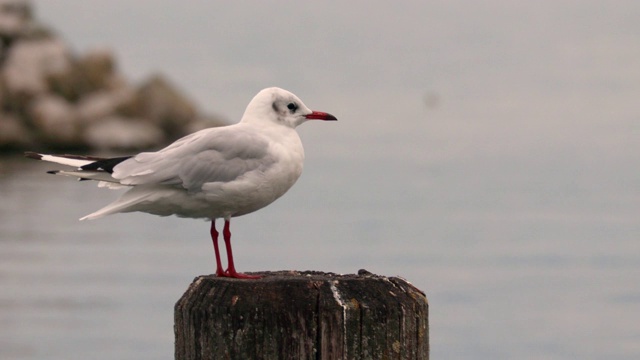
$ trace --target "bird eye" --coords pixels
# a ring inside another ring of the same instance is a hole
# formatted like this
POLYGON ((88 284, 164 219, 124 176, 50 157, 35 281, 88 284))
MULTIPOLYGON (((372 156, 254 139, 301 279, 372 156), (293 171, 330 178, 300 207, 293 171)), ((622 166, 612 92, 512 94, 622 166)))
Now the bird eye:
POLYGON ((289 103, 287 106, 288 109, 292 111, 290 112, 295 112, 298 108, 298 106, 294 103, 289 103))

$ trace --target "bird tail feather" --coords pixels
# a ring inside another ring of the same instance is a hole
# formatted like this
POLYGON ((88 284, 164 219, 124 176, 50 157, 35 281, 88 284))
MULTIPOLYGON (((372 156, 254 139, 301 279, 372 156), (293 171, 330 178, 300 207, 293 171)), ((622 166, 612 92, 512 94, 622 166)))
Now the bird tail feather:
POLYGON ((113 168, 120 163, 130 158, 130 156, 113 158, 105 158, 88 156, 74 155, 51 155, 32 152, 25 152, 25 156, 29 158, 55 163, 68 166, 76 167, 76 170, 59 170, 47 171, 51 174, 75 177, 79 180, 94 180, 102 182, 107 182, 120 184, 120 181, 112 177, 113 168))
POLYGON ((105 158, 86 156, 72 155, 64 154, 66 155, 55 155, 43 154, 32 152, 25 152, 25 157, 38 160, 46 161, 79 168, 97 161, 105 160, 105 158))
POLYGON ((91 220, 103 217, 109 215, 124 212, 129 212, 136 211, 135 206, 143 202, 153 195, 153 193, 145 191, 135 191, 137 188, 133 188, 125 193, 119 198, 110 204, 98 210, 79 219, 80 221, 87 220, 91 220))

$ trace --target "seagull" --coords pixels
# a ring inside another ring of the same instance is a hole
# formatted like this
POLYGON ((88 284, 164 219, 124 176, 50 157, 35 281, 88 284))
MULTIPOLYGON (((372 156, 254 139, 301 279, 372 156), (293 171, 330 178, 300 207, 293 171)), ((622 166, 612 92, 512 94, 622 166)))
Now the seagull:
POLYGON ((72 155, 54 155, 26 152, 25 157, 76 167, 69 170, 55 170, 48 173, 98 181, 100 187, 130 189, 110 204, 80 219, 89 220, 117 213, 143 212, 161 216, 175 215, 179 217, 211 220, 210 233, 215 253, 217 277, 256 279, 260 277, 236 272, 232 253, 230 223, 231 218, 251 213, 268 205, 286 193, 298 179, 303 169, 304 151, 296 127, 309 120, 337 120, 335 116, 328 113, 310 110, 296 95, 283 89, 272 87, 260 91, 249 103, 240 121, 232 125, 205 129, 186 136, 156 152, 143 152, 133 156, 107 158, 72 155), (223 235, 227 257, 227 269, 223 270, 218 243, 219 232, 215 228, 216 219, 224 219, 223 235))

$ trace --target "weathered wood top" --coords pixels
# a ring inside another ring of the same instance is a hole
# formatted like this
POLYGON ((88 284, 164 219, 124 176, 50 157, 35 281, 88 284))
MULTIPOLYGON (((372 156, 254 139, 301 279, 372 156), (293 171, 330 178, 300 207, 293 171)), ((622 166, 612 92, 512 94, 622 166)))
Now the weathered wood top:
POLYGON ((257 280, 244 280, 211 276, 198 276, 175 306, 176 359, 211 359, 218 358, 241 359, 248 358, 279 359, 428 359, 428 304, 425 294, 402 278, 379 276, 362 269, 358 274, 343 275, 316 271, 283 271, 250 273, 264 277, 257 280))

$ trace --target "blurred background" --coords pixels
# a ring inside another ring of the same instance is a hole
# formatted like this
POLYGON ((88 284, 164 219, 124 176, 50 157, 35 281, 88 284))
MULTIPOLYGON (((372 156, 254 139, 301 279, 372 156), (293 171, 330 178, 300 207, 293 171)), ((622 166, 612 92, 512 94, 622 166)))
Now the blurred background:
MULTIPOLYGON (((291 191, 267 209, 233 220, 235 258, 240 271, 295 269, 353 273, 362 268, 383 275, 401 275, 426 292, 430 305, 430 338, 433 359, 636 359, 640 357, 640 167, 640 3, 636 1, 513 1, 312 2, 205 1, 31 0, 35 18, 53 30, 73 54, 111 54, 119 79, 136 92, 158 74, 190 103, 197 127, 238 122, 248 101, 263 87, 280 86, 297 94, 310 108, 333 113, 338 123, 307 123, 299 128, 307 156, 304 174, 291 191)), ((5 154, 0 165, 0 359, 169 359, 173 357, 173 306, 196 275, 213 273, 215 265, 206 222, 137 214, 118 215, 84 223, 76 220, 117 198, 118 193, 43 173, 57 167, 5 154)), ((188 128, 166 132, 154 139, 158 143, 188 128)), ((114 148, 91 143, 91 152, 114 148)), ((113 137, 123 136, 114 125, 113 137)))

